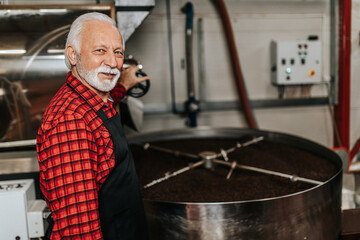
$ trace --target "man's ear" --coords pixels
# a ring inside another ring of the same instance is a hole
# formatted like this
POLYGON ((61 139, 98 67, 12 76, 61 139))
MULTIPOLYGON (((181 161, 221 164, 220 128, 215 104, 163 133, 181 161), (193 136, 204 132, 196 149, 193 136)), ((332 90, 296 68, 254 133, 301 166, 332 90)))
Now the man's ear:
POLYGON ((74 47, 71 45, 67 45, 66 50, 66 54, 72 66, 73 64, 73 66, 76 65, 77 61, 77 54, 74 47))

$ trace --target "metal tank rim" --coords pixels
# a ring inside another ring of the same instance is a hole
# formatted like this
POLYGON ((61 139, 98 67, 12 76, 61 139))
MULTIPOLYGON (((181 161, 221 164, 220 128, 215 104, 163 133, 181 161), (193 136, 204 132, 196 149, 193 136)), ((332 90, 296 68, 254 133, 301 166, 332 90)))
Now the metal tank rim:
MULTIPOLYGON (((328 155, 332 155, 332 162, 340 169, 337 173, 326 181, 321 184, 308 189, 291 194, 268 198, 238 201, 224 202, 185 202, 163 201, 147 199, 143 199, 144 202, 149 202, 161 204, 190 205, 202 205, 200 206, 209 205, 226 205, 263 202, 269 202, 279 200, 283 200, 287 198, 293 198, 307 193, 308 192, 312 192, 316 189, 321 188, 331 182, 340 175, 342 176, 342 162, 339 156, 328 148, 320 144, 298 136, 280 132, 261 130, 257 130, 245 128, 225 127, 215 127, 202 126, 194 128, 181 128, 149 132, 136 134, 128 137, 129 144, 136 143, 143 143, 149 141, 178 140, 187 137, 198 137, 202 138, 209 137, 227 137, 225 136, 239 137, 238 133, 244 136, 253 134, 264 136, 266 140, 272 140, 282 138, 290 138, 291 140, 300 141, 303 145, 299 146, 310 145, 319 148, 309 152, 314 154, 315 150, 326 151, 328 155), (214 134, 220 134, 220 136, 214 134)), ((303 150, 305 150, 297 145, 296 148, 303 150)), ((278 143, 283 143, 283 141, 274 141, 278 143)), ((293 145, 286 143, 284 143, 293 147, 293 145)), ((319 155, 317 155, 323 157, 325 156, 319 155)), ((329 156, 325 157, 328 159, 329 156)))

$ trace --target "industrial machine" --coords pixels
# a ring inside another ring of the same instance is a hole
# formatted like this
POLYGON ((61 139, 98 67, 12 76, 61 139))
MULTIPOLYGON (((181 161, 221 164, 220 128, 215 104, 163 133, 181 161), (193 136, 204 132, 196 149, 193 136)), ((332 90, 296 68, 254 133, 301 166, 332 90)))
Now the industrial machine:
POLYGON ((151 239, 238 239, 339 239, 341 232, 341 199, 342 177, 342 161, 335 153, 315 143, 293 136, 272 132, 245 129, 227 128, 200 128, 196 129, 186 129, 143 134, 129 138, 141 184, 145 208, 150 230, 151 239))
POLYGON ((43 237, 47 227, 46 216, 47 218, 47 207, 45 201, 35 198, 35 188, 33 179, 20 179, 18 180, 0 181, 0 210, 1 214, 0 221, 0 231, 1 239, 18 240, 43 237))

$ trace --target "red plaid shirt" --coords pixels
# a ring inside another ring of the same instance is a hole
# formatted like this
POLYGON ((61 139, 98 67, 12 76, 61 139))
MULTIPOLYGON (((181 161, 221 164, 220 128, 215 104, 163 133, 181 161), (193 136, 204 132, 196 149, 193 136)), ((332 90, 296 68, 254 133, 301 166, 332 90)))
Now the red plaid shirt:
MULTIPOLYGON (((94 92, 84 85, 69 72, 65 83, 50 102, 44 114, 41 126, 38 132, 37 141, 37 148, 40 171, 40 187, 53 214, 55 225, 50 239, 102 239, 98 208, 98 191, 114 165, 115 159, 111 137, 109 133, 96 113, 101 108, 109 118, 116 114, 111 101, 105 102, 94 92)), ((125 93, 125 88, 120 92, 125 93)))
POLYGON ((112 97, 114 104, 114 106, 119 103, 121 99, 123 99, 126 94, 126 90, 121 84, 117 84, 114 88, 110 93, 111 97, 112 97))

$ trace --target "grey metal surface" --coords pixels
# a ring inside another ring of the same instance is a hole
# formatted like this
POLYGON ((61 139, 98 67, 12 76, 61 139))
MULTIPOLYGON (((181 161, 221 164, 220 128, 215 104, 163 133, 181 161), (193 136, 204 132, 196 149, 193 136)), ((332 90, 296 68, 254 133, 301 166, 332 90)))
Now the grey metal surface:
POLYGON ((35 150, 31 151, 18 151, 4 152, 0 152, 0 175, 7 174, 27 173, 34 172, 39 172, 39 167, 37 159, 37 154, 35 150))
POLYGON ((140 143, 170 139, 219 137, 240 137, 245 135, 264 136, 266 140, 278 143, 284 143, 327 159, 336 166, 339 170, 332 178, 322 184, 307 190, 286 196, 248 201, 217 203, 192 203, 162 202, 144 199, 144 203, 150 230, 151 239, 163 240, 174 240, 191 239, 204 240, 210 239, 214 240, 233 239, 240 240, 277 239, 312 239, 323 240, 338 239, 341 232, 341 199, 342 177, 342 163, 340 158, 334 153, 328 149, 311 141, 289 135, 272 132, 232 128, 198 128, 196 129, 183 129, 138 135, 129 138, 129 143, 140 143))
POLYGON ((117 25, 121 32, 125 43, 129 38, 141 24, 144 20, 149 14, 150 10, 155 6, 155 0, 116 0, 115 3, 117 14, 116 12, 117 25))
POLYGON ((118 11, 116 14, 117 22, 117 26, 120 30, 125 41, 126 42, 129 38, 135 31, 138 26, 142 23, 145 18, 149 15, 149 11, 118 11))
MULTIPOLYGON (((34 149, 36 145, 36 140, 34 139, 30 139, 28 140, 17 141, 7 142, 1 142, 0 145, 0 149, 12 148, 19 147, 24 147, 33 146, 34 149)), ((0 154, 1 156, 1 152, 0 154)))

